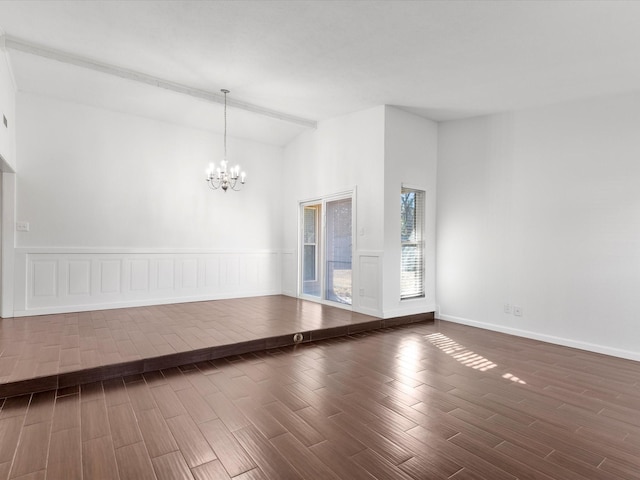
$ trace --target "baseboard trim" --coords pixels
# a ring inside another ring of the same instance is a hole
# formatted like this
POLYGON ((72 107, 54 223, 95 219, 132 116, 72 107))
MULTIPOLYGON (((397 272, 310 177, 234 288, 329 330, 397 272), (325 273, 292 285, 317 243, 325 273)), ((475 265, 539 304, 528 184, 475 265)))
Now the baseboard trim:
POLYGON ((465 325, 531 339, 543 341, 549 343, 578 349, 595 353, 636 361, 640 361, 640 352, 636 352, 585 342, 578 341, 566 338, 549 335, 527 330, 512 328, 490 323, 477 321, 465 318, 440 313, 437 318, 443 320, 465 325))
POLYGON ((163 298, 134 300, 130 301, 119 301, 110 303, 77 305, 71 304, 62 306, 34 308, 14 312, 14 317, 21 317, 82 312, 137 307, 147 307, 161 305, 207 301, 277 295, 282 292, 274 290, 275 291, 253 292, 238 294, 199 295, 193 296, 163 298))

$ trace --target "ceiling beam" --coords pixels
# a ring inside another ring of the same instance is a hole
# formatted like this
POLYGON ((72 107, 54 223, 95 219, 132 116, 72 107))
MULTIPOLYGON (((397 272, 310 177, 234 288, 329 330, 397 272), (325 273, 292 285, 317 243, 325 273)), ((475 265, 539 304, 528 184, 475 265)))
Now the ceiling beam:
MULTIPOLYGON (((188 86, 156 77, 132 70, 115 66, 65 52, 42 46, 6 35, 1 35, 0 43, 4 48, 18 51, 91 70, 175 92, 219 104, 225 104, 224 95, 188 86)), ((228 106, 309 128, 317 128, 317 122, 315 121, 291 115, 233 99, 227 99, 228 106)))

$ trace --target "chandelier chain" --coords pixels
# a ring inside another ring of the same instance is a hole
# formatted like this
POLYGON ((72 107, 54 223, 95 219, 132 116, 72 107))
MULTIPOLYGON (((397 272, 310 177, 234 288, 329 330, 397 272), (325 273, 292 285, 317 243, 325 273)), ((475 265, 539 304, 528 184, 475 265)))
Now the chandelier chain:
POLYGON ((224 104, 224 158, 226 161, 227 157, 227 95, 228 91, 226 90, 221 90, 224 94, 225 103, 224 104))

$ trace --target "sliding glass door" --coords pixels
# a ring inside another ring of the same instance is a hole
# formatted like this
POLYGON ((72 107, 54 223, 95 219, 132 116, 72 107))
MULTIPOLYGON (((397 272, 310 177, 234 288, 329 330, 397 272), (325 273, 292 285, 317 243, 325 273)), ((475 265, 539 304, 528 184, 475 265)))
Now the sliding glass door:
POLYGON ((302 296, 308 296, 320 300, 334 302, 348 305, 352 305, 352 197, 347 197, 323 199, 316 201, 301 204, 301 239, 300 262, 301 292, 302 296))

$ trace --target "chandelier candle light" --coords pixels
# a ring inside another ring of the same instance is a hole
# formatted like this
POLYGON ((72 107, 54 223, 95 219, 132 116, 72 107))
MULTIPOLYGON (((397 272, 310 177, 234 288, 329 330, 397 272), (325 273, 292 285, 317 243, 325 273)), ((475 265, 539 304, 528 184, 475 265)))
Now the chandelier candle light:
POLYGON ((221 188, 225 192, 230 188, 237 191, 241 189, 245 182, 246 176, 245 172, 240 172, 240 168, 237 164, 235 167, 228 168, 227 153, 227 95, 230 90, 222 89, 221 91, 224 95, 225 102, 224 105, 224 156, 219 168, 215 168, 212 162, 206 172, 206 181, 210 188, 215 189, 221 188))

